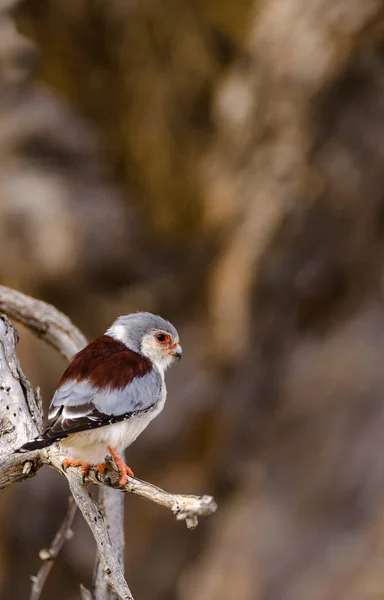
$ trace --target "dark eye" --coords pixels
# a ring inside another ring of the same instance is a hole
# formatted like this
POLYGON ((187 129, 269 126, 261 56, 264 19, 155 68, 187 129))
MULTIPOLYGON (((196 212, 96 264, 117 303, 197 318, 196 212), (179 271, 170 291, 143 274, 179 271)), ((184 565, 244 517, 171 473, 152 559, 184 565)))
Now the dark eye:
POLYGON ((156 340, 160 343, 163 344, 170 341, 170 337, 167 335, 163 333, 159 333, 155 335, 156 340))

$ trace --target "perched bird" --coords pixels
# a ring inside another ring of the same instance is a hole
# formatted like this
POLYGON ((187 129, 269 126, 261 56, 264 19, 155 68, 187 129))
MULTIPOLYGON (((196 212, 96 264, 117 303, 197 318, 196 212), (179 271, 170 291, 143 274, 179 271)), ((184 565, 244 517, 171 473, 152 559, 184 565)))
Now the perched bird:
POLYGON ((106 468, 105 457, 110 452, 119 471, 121 484, 126 483, 127 475, 133 476, 131 469, 124 463, 119 453, 130 445, 164 407, 166 396, 164 372, 176 358, 181 359, 182 352, 177 331, 173 325, 159 316, 144 312, 119 317, 105 333, 91 342, 82 350, 74 356, 59 383, 50 405, 48 426, 40 436, 22 446, 15 452, 27 452, 59 443, 64 454, 69 457, 63 461, 64 467, 79 466, 86 475, 91 465, 96 465, 100 473, 106 468))

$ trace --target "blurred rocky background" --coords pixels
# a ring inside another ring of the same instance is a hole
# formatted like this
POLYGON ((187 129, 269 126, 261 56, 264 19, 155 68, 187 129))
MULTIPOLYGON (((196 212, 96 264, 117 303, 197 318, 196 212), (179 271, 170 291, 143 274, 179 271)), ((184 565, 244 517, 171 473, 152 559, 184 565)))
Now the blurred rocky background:
MULTIPOLYGON (((128 452, 128 461, 139 476, 172 491, 215 494, 220 511, 190 533, 162 509, 129 495, 126 499, 127 578, 137 600, 378 600, 384 598, 384 314, 383 295, 384 251, 384 2, 380 0, 59 0, 0 0, 0 282, 58 305, 90 338, 101 333, 117 315, 143 309, 158 312, 178 326, 184 350, 184 360, 170 371, 167 408, 128 452)), ((0 597, 5 600, 25 600, 29 597, 30 577, 39 567, 38 550, 48 544, 65 512, 67 489, 60 477, 45 468, 30 482, 7 489, 0 497, 0 597)), ((93 540, 79 516, 73 537, 52 571, 43 600, 78 600, 78 582, 90 583, 95 549, 93 540)), ((25 373, 42 389, 46 406, 65 364, 52 350, 22 330, 19 353, 25 373)))

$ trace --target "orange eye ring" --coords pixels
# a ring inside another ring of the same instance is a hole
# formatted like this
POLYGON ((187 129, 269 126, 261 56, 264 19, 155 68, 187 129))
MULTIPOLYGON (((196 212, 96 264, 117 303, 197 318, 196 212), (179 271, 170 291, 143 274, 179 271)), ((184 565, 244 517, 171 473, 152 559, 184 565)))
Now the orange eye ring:
POLYGON ((164 333, 161 332, 156 334, 154 336, 157 342, 163 345, 164 345, 170 342, 170 336, 164 333))

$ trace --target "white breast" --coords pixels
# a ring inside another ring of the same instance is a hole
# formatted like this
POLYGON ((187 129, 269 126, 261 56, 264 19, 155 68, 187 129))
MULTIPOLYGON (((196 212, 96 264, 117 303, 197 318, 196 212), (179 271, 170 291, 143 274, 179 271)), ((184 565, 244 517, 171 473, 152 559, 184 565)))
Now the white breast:
POLYGON ((162 391, 162 396, 153 409, 141 415, 116 423, 82 432, 72 434, 60 442, 63 452, 66 456, 92 464, 98 464, 104 462, 105 456, 109 453, 108 446, 115 448, 120 452, 130 446, 140 434, 148 425, 162 410, 164 406, 166 398, 166 386, 163 382, 162 391))

